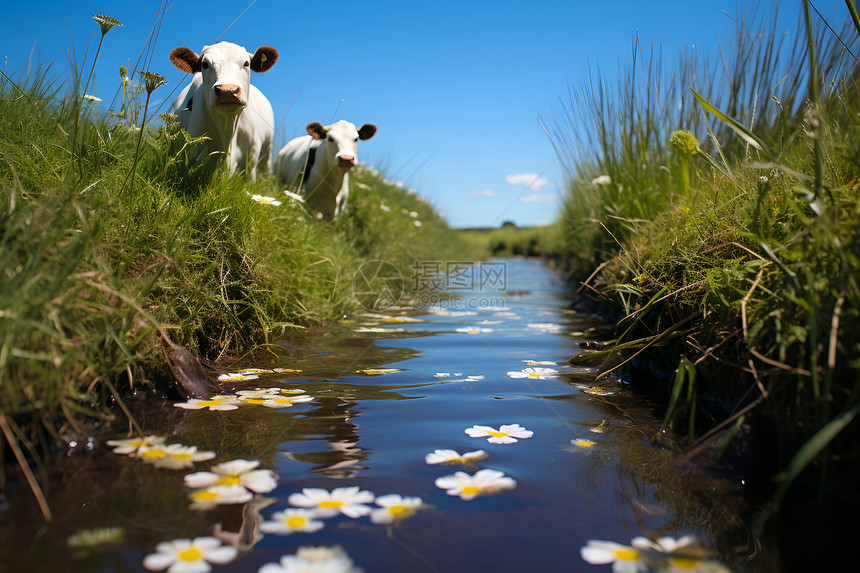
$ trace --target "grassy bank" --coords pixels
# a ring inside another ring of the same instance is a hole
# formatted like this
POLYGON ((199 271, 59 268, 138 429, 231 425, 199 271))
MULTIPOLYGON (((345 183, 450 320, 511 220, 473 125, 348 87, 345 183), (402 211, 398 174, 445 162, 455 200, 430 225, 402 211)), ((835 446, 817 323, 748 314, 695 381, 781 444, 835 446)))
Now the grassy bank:
POLYGON ((572 148, 568 163, 577 178, 570 185, 561 224, 564 255, 582 295, 602 299, 620 317, 617 338, 604 353, 615 375, 646 364, 659 374, 656 388, 666 403, 665 425, 688 435, 693 454, 707 449, 717 458, 753 424, 756 472, 775 510, 798 474, 816 471, 822 488, 831 477, 850 483, 858 474, 856 414, 860 411, 860 333, 856 326, 860 302, 860 218, 858 137, 858 31, 850 19, 831 23, 838 35, 806 8, 793 38, 782 33, 773 14, 739 20, 734 44, 710 62, 691 51, 681 54, 674 74, 668 76, 658 56, 637 46, 634 59, 614 82, 603 77, 571 94, 564 118, 558 124, 554 139, 559 149, 572 148))
POLYGON ((148 88, 139 76, 124 84, 122 102, 102 112, 95 101, 80 97, 81 77, 61 81, 46 68, 29 75, 0 78, 0 197, 0 421, 7 441, 24 443, 33 451, 67 434, 84 434, 87 421, 111 419, 119 414, 110 402, 124 399, 133 391, 163 388, 170 377, 170 340, 211 365, 289 336, 334 323, 344 315, 362 311, 353 294, 353 278, 361 263, 380 258, 397 266, 407 281, 415 259, 436 259, 463 253, 445 222, 426 202, 369 168, 358 167, 353 171, 349 213, 331 222, 316 220, 271 178, 253 184, 240 176, 228 177, 217 164, 195 165, 187 159, 188 137, 171 119, 147 116, 148 94, 159 87, 154 75, 148 88), (265 204, 251 199, 255 195, 274 197, 283 204, 265 204))

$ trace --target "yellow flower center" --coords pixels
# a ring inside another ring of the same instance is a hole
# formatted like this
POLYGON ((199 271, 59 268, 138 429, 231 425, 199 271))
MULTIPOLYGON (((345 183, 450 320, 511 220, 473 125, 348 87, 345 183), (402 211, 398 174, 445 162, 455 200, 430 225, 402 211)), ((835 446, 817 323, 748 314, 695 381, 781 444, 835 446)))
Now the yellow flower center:
POLYGON ((401 515, 407 512, 409 508, 403 505, 393 505, 389 506, 388 510, 392 515, 397 516, 401 515))
POLYGON ((289 518, 285 522, 288 527, 295 528, 304 526, 307 522, 306 518, 298 516, 294 516, 289 518))
POLYGON ((596 442, 588 440, 580 439, 576 441, 576 445, 583 447, 589 448, 596 444, 596 442))
POLYGON ((159 459, 165 457, 167 454, 163 450, 157 449, 152 449, 154 450, 149 450, 142 453, 141 456, 146 459, 159 459))
POLYGON ((173 454, 173 458, 177 460, 185 460, 190 459, 192 458, 192 454, 188 453, 176 453, 178 454, 173 454))
POLYGON ((288 398, 275 398, 271 400, 277 404, 291 405, 293 404, 293 400, 292 399, 287 397, 288 398))
POLYGON ((638 559, 639 555, 639 552, 633 549, 626 548, 622 549, 617 549, 613 552, 616 558, 621 561, 630 561, 638 559))
POLYGON ((236 476, 225 476, 217 479, 216 483, 220 485, 237 485, 241 483, 240 477, 236 476))
POLYGON ((466 486, 461 489, 462 494, 469 495, 474 495, 478 494, 481 490, 482 489, 476 486, 466 486))
POLYGON ((221 400, 202 400, 198 402, 197 401, 197 406, 204 407, 209 407, 215 405, 221 404, 221 400))
POLYGON ((696 570, 700 564, 700 560, 694 558, 684 557, 674 557, 669 559, 673 566, 679 569, 683 569, 696 570))
POLYGON ((343 506, 346 504, 342 501, 336 500, 326 500, 319 503, 319 506, 323 508, 338 508, 343 506))
POLYGON ((258 405, 262 404, 266 401, 265 400, 258 398, 245 398, 244 401, 251 404, 258 404, 258 405))
POLYGON ((506 432, 488 431, 487 432, 488 436, 499 438, 504 437, 510 435, 506 432))
POLYGON ((528 377, 531 378, 540 378, 541 374, 529 373, 528 377))
POLYGON ((203 555, 201 551, 197 549, 192 547, 179 553, 179 559, 183 561, 190 562, 197 561, 201 559, 203 555))
POLYGON ((197 500, 207 502, 215 501, 218 497, 217 493, 207 490, 202 490, 192 494, 192 497, 197 500))

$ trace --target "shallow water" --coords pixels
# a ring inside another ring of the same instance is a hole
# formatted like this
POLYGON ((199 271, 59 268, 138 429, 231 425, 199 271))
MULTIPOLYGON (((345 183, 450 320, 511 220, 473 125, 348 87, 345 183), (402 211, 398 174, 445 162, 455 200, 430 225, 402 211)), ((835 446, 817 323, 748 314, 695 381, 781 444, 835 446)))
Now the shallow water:
POLYGON ((273 387, 304 390, 314 400, 279 409, 244 403, 233 411, 185 410, 164 403, 141 409, 139 421, 147 433, 216 453, 215 459, 195 463, 193 469, 165 469, 113 451, 103 441, 130 437, 120 432, 102 435, 58 464, 48 497, 56 522, 45 527, 24 484, 10 494, 11 507, 0 514, 0 571, 144 571, 143 560, 161 541, 220 534, 244 549, 235 561, 214 567, 214 571, 254 571, 304 546, 340 546, 365 572, 433 572, 610 571, 610 565, 589 565, 579 553, 589 540, 607 540, 627 545, 636 536, 656 538, 691 534, 732 570, 754 570, 755 562, 742 564, 752 551, 740 516, 741 497, 734 483, 677 461, 675 449, 641 398, 630 394, 617 380, 599 382, 605 396, 588 393, 596 373, 563 365, 583 340, 597 338, 603 324, 568 310, 569 290, 557 273, 534 260, 507 259, 505 291, 480 289, 429 310, 386 309, 373 315, 350 317, 345 335, 317 337, 291 349, 285 362, 252 365, 262 369, 287 368, 302 372, 261 373, 257 379, 222 383, 225 391, 273 387), (304 488, 332 488, 356 485, 379 496, 392 493, 420 497, 423 505, 412 515, 388 525, 342 515, 323 520, 324 528, 314 533, 262 534, 252 525, 290 507, 288 497, 304 488), (221 505, 206 511, 191 510, 184 476, 236 458, 254 460, 277 474, 277 487, 246 504, 221 505), (435 479, 462 471, 472 474, 483 467, 500 471, 515 481, 516 487, 465 500, 434 485, 435 479), (472 425, 520 424, 534 434, 511 444, 494 444, 464 433, 472 425), (429 465, 424 456, 438 449, 484 450, 490 455, 472 466, 429 465), (84 529, 123 527, 122 537, 108 542, 69 547, 67 537, 84 529), (525 360, 554 362, 555 376, 543 379, 508 376, 529 367, 525 360), (385 374, 357 373, 370 367, 403 369, 385 374), (589 448, 571 444, 577 437, 594 442, 589 448), (445 317, 438 309, 472 314, 445 317), (457 331, 471 327, 491 330, 475 333, 457 331), (403 315, 422 322, 394 322, 403 315), (383 328, 388 332, 357 332, 383 328))

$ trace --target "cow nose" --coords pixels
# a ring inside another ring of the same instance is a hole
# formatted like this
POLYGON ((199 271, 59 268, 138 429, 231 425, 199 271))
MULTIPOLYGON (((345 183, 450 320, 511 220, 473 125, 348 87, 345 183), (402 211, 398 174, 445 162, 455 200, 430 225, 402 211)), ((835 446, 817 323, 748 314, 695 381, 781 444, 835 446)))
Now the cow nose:
POLYGON ((214 86, 215 93, 217 97, 231 97, 237 99, 241 98, 241 87, 237 85, 229 84, 220 84, 214 86))
POLYGON ((355 165, 356 161, 354 156, 348 155, 339 155, 338 158, 339 165, 344 168, 349 168, 355 165))

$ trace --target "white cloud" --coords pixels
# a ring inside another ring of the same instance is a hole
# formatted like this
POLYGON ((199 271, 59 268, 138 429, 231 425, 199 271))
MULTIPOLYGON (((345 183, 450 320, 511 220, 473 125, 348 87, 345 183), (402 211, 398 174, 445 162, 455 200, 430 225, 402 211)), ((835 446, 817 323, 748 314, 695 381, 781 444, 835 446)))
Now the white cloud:
POLYGON ((556 199, 556 194, 532 194, 524 197, 520 200, 524 203, 545 202, 550 203, 554 203, 556 199))
POLYGON ((535 190, 538 190, 551 182, 543 177, 535 173, 517 173, 519 174, 507 175, 505 179, 510 185, 523 185, 535 190))
POLYGON ((466 198, 487 197, 495 197, 499 193, 493 190, 487 189, 480 191, 474 191, 468 194, 466 198))

